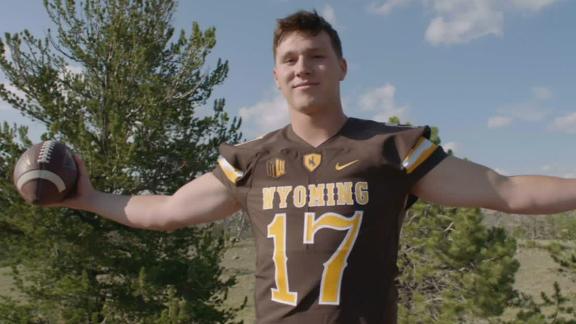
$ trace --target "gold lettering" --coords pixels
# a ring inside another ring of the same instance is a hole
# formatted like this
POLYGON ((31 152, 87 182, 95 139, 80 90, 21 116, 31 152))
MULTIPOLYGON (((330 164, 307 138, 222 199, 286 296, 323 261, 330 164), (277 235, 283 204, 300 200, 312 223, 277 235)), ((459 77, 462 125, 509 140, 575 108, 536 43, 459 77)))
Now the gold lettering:
POLYGON ((309 192, 309 207, 316 207, 325 206, 324 192, 325 184, 311 184, 308 186, 309 192))
POLYGON ((306 200, 307 196, 306 187, 299 185, 294 188, 293 197, 293 203, 295 207, 300 208, 304 207, 306 204, 306 200))
POLYGON ((292 186, 280 186, 282 187, 277 187, 277 191, 279 195, 280 199, 279 208, 287 208, 287 199, 289 194, 292 190, 292 186))
POLYGON ((355 194, 356 202, 360 205, 366 205, 369 201, 368 183, 366 182, 357 182, 355 185, 355 194))
POLYGON ((352 195, 352 182, 337 182, 336 184, 338 195, 338 199, 337 203, 339 206, 346 205, 353 205, 354 203, 352 195))
POLYGON ((276 195, 274 195, 276 191, 276 187, 264 187, 262 190, 263 201, 263 205, 262 209, 264 210, 268 210, 273 208, 274 196, 276 195))
POLYGON ((335 198, 335 194, 334 190, 335 188, 335 184, 333 183, 327 183, 326 186, 326 193, 327 197, 326 206, 334 206, 336 205, 335 198))

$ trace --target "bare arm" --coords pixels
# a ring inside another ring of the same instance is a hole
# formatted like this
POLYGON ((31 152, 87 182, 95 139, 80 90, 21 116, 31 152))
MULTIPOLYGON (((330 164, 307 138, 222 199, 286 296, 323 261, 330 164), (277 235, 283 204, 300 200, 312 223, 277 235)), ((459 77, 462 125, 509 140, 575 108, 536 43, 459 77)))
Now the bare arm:
POLYGON ((497 210, 509 213, 532 214, 545 214, 556 213, 576 209, 576 180, 545 176, 503 176, 488 168, 478 164, 453 157, 447 157, 417 183, 412 192, 424 200, 448 206, 459 207, 477 207, 497 210))
POLYGON ((225 187, 212 173, 208 173, 192 181, 180 188, 177 192, 170 196, 153 195, 131 196, 114 195, 97 191, 91 185, 86 167, 81 159, 76 157, 80 170, 77 195, 54 206, 65 207, 89 211, 100 215, 104 217, 131 227, 165 231, 170 231, 190 225, 212 221, 223 218, 232 214, 241 208, 225 187))

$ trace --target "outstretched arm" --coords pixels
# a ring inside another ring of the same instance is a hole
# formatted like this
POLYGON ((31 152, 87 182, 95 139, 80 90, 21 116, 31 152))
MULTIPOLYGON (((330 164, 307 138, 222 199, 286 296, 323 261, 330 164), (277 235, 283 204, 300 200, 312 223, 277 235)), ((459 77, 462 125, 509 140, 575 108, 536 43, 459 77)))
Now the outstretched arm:
POLYGON ((76 195, 60 203, 52 205, 52 207, 65 207, 89 211, 100 215, 104 217, 131 227, 164 231, 170 231, 190 225, 212 221, 226 217, 239 210, 240 206, 225 187, 212 173, 208 173, 186 184, 172 195, 152 195, 128 196, 105 193, 95 190, 90 181, 86 167, 80 158, 76 157, 80 173, 76 195))
POLYGON ((531 214, 551 214, 576 209, 576 180, 545 176, 503 176, 484 166, 450 156, 445 159, 425 176, 414 186, 412 193, 421 198, 430 202, 453 207, 475 207, 493 209, 508 213, 531 214))

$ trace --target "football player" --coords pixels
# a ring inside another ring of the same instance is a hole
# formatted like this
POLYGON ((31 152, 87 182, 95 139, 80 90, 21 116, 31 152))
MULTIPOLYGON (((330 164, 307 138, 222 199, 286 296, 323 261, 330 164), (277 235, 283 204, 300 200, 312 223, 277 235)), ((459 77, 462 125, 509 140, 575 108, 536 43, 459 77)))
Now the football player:
POLYGON ((171 196, 123 196, 99 192, 92 187, 84 163, 77 157, 81 172, 77 195, 59 205, 93 212, 131 227, 168 231, 191 225, 218 220, 243 209, 250 218, 257 248, 256 287, 255 303, 257 323, 396 323, 396 290, 394 286, 399 234, 404 213, 416 197, 435 203, 457 207, 482 207, 510 213, 539 214, 562 212, 576 208, 576 181, 546 176, 503 176, 486 167, 448 155, 429 140, 429 127, 403 127, 349 117, 343 112, 339 85, 346 78, 347 66, 337 32, 317 12, 299 11, 278 21, 274 36, 274 80, 288 103, 291 123, 285 127, 240 145, 222 145, 215 170, 188 183, 171 196))

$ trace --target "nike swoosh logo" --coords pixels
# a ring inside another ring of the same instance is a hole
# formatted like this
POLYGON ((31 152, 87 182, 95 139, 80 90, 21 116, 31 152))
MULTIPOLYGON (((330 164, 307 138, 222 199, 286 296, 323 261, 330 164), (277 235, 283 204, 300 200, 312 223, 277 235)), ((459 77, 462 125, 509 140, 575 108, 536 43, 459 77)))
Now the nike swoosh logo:
POLYGON ((344 164, 337 163, 335 166, 335 169, 338 171, 340 171, 358 162, 360 160, 355 160, 348 163, 344 164))

